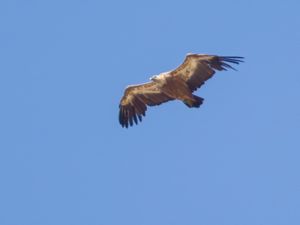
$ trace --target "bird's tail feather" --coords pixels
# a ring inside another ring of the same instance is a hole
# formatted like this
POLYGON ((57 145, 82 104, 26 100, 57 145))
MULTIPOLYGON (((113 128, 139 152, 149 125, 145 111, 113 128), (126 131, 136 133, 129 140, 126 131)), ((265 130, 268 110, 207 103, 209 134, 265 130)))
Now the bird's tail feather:
POLYGON ((183 101, 185 105, 186 105, 190 108, 195 107, 195 108, 199 108, 202 103, 203 103, 204 99, 198 96, 194 95, 193 96, 193 100, 185 100, 183 101))

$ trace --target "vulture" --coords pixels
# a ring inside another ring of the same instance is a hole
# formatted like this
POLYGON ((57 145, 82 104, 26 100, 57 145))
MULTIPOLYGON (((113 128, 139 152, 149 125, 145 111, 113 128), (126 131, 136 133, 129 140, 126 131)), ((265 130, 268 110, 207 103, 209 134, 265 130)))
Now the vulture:
POLYGON ((119 105, 119 121, 122 127, 126 127, 127 128, 142 121, 142 117, 144 116, 148 106, 155 106, 173 100, 181 100, 187 107, 191 108, 193 107, 198 108, 203 102, 203 98, 195 95, 192 93, 199 88, 210 78, 214 75, 216 71, 231 69, 236 70, 229 64, 238 64, 243 62, 243 57, 231 56, 222 56, 202 54, 195 54, 189 53, 182 64, 174 70, 158 74, 160 75, 155 75, 150 78, 150 82, 134 85, 127 86, 119 105))

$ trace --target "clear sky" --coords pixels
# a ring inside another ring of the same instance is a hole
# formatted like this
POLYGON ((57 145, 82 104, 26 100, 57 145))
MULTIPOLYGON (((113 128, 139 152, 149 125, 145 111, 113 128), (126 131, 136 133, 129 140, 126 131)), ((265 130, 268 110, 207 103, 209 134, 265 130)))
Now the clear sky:
POLYGON ((45 0, 0 0, 0 100, 1 104, 0 135, 0 225, 7 225, 288 225, 300 225, 300 220, 300 45, 300 0, 203 1, 199 0, 172 1, 154 0, 149 1, 45 0), (129 129, 123 129, 118 123, 118 105, 126 85, 146 82, 150 76, 173 69, 181 63, 188 52, 244 56, 246 62, 236 67, 238 71, 219 72, 195 93, 206 99, 200 109, 190 109, 180 102, 171 102, 149 109, 143 123, 129 129))

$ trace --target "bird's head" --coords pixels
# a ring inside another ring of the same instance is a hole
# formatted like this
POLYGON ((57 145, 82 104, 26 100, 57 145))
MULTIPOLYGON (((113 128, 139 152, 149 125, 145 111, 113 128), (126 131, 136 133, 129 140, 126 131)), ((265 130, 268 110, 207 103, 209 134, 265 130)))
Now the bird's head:
POLYGON ((150 77, 150 80, 153 81, 158 81, 158 75, 152 75, 154 76, 150 77))

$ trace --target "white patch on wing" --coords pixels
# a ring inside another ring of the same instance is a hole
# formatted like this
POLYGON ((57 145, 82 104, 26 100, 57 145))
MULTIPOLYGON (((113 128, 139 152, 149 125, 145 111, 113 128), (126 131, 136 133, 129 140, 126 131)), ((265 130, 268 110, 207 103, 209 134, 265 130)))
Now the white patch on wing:
POLYGON ((193 57, 190 61, 189 65, 186 67, 185 72, 186 73, 185 76, 189 77, 196 69, 198 65, 198 63, 196 59, 194 58, 193 57))

